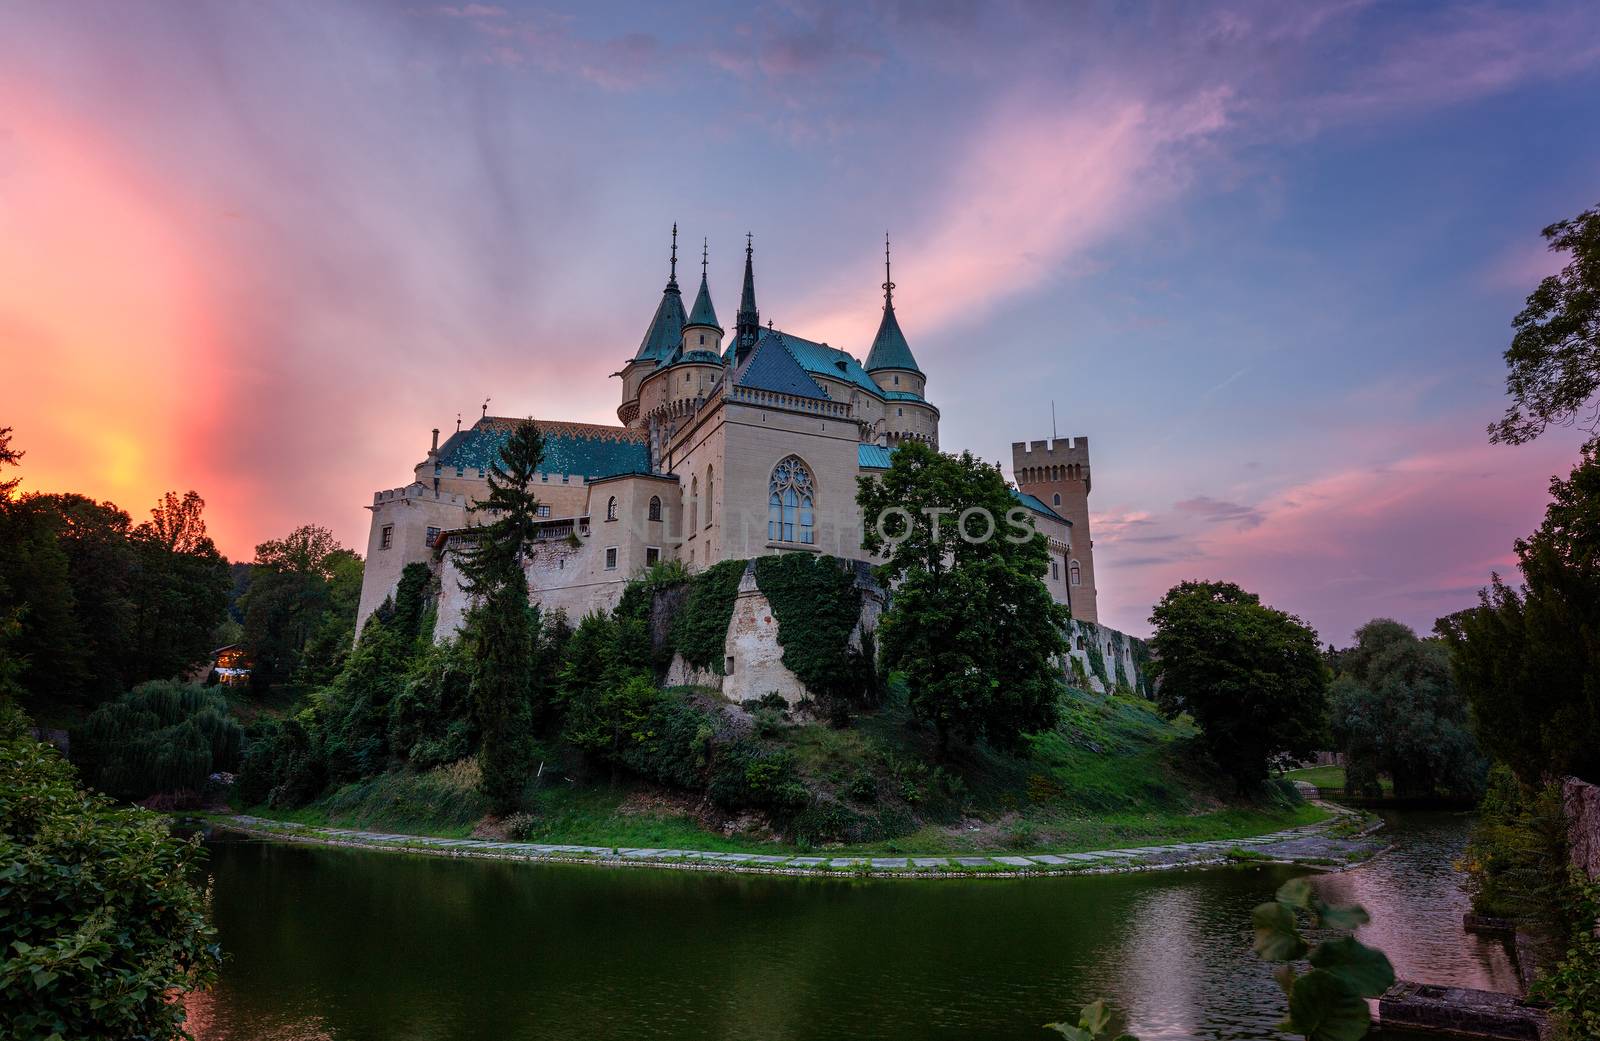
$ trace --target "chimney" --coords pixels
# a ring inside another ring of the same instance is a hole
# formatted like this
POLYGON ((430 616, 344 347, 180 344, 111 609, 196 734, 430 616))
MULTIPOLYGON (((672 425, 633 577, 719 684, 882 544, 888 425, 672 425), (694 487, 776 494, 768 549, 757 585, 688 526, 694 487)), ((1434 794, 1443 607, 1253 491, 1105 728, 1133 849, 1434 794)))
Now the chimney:
POLYGON ((439 435, 440 431, 439 428, 432 428, 432 445, 430 450, 431 454, 437 454, 438 448, 439 435))

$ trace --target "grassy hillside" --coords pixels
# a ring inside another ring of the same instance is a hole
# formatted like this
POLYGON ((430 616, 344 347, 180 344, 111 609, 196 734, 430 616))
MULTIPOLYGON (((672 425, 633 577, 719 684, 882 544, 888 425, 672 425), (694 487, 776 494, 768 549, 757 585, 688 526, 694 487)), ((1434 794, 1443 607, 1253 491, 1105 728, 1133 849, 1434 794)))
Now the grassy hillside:
MULTIPOLYGON (((1197 762, 1191 726, 1165 721, 1142 699, 1068 691, 1060 725, 1013 750, 968 749, 937 766, 932 736, 911 724, 902 691, 892 690, 886 705, 842 729, 791 720, 769 710, 733 713, 734 726, 755 734, 766 748, 792 752, 799 777, 814 797, 814 805, 777 830, 759 814, 731 815, 716 809, 704 795, 644 785, 625 773, 593 772, 549 749, 544 776, 528 787, 514 830, 521 839, 598 845, 757 851, 799 847, 907 853, 1008 849, 1066 851, 1248 836, 1321 819, 1325 813, 1277 787, 1257 800, 1230 799, 1224 783, 1197 762)), ((272 815, 304 822, 419 834, 467 835, 478 825, 486 808, 476 790, 476 769, 469 761, 420 774, 395 772, 345 786, 300 811, 272 815)))

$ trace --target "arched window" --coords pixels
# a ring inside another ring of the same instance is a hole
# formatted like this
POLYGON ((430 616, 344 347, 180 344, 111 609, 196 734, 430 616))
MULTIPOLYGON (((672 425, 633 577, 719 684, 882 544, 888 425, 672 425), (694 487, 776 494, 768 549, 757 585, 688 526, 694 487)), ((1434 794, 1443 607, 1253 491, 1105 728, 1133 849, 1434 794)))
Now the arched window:
POLYGON ((662 505, 659 496, 652 496, 648 505, 648 521, 662 521, 662 505))
POLYGON ((1061 506, 1062 502, 1059 492, 1053 496, 1053 506, 1061 506))
POLYGON ((618 517, 618 509, 616 497, 612 496, 608 500, 606 512, 606 521, 615 521, 618 517))
POLYGON ((1069 564, 1069 579, 1070 585, 1075 587, 1081 584, 1080 564, 1075 560, 1069 564))
POLYGON ((796 456, 791 455, 779 462, 773 471, 769 485, 769 541, 814 544, 814 486, 808 466, 796 456))
POLYGON ((706 518, 705 523, 708 528, 713 524, 715 503, 714 488, 714 469, 708 465, 707 471, 706 518))
POLYGON ((1059 562, 1053 559, 1051 561, 1051 574, 1052 580, 1059 580, 1059 562))
POLYGON ((692 535, 698 528, 698 477, 692 477, 688 509, 688 517, 687 534, 692 535))

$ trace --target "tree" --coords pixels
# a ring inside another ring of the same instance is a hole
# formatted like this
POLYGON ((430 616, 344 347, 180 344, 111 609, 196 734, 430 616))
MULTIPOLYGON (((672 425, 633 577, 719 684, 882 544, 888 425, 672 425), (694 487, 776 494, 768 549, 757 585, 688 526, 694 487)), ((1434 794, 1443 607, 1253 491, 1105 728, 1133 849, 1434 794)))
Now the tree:
POLYGON ((473 685, 476 716, 482 734, 479 758, 483 790, 497 813, 515 809, 528 773, 527 755, 533 719, 532 697, 537 656, 538 611, 531 605, 523 563, 525 547, 535 532, 538 502, 532 490, 544 454, 543 436, 530 419, 516 425, 487 476, 488 496, 473 503, 474 509, 493 519, 477 529, 459 561, 463 590, 477 599, 466 619, 462 639, 478 666, 473 685))
POLYGON ((875 570, 880 581, 895 591, 879 629, 884 664, 905 672, 913 715, 935 727, 942 750, 948 751, 952 737, 1012 746, 1023 734, 1049 728, 1055 723, 1060 679, 1059 658, 1067 653, 1065 609, 1055 603, 1041 580, 1048 567, 1048 549, 1043 534, 1007 525, 1028 515, 1018 505, 1000 471, 970 455, 946 456, 919 442, 905 442, 894 451, 890 468, 880 476, 859 478, 857 500, 867 524, 864 547, 887 558, 875 570), (904 538, 890 539, 904 528, 904 538))
POLYGON ((1489 425, 1490 441, 1517 444, 1534 440, 1552 424, 1571 425, 1587 410, 1584 426, 1592 436, 1600 433, 1600 409, 1591 402, 1600 386, 1600 207, 1545 227, 1542 234, 1552 252, 1569 253, 1572 257, 1560 273, 1545 277, 1527 298, 1524 309, 1513 319, 1514 337, 1504 356, 1508 367, 1507 390, 1514 402, 1500 422, 1489 425))
POLYGON ((141 536, 153 542, 170 553, 198 554, 213 547, 203 517, 204 501, 197 492, 190 490, 181 497, 171 491, 164 493, 161 502, 151 509, 151 519, 138 526, 141 536))
POLYGON ((1259 597, 1232 583, 1185 581, 1172 588, 1154 608, 1151 671, 1157 686, 1157 703, 1169 717, 1187 712, 1200 728, 1202 744, 1217 766, 1232 777, 1242 792, 1264 781, 1272 764, 1309 757, 1325 732, 1328 681, 1316 633, 1294 616, 1261 604, 1259 597))
MULTIPOLYGON (((25 453, 11 448, 12 427, 0 427, 0 473, 4 473, 4 467, 17 467, 25 453)), ((7 501, 20 482, 20 477, 0 479, 0 503, 7 501)))
MULTIPOLYGON (((238 601, 243 614, 243 643, 255 662, 251 681, 261 687, 289 679, 301 666, 308 645, 323 623, 334 598, 335 583, 343 576, 346 586, 358 556, 340 546, 329 530, 316 525, 303 525, 281 540, 269 540, 257 545, 248 587, 238 601)), ((355 606, 348 607, 349 624, 353 633, 355 606)))
POLYGON ((1451 675, 1449 650, 1441 640, 1419 640, 1412 629, 1392 619, 1375 619, 1357 630, 1355 646, 1339 655, 1340 669, 1330 691, 1330 729, 1345 754, 1348 792, 1377 795, 1379 774, 1391 777, 1396 797, 1428 797, 1446 793, 1475 798, 1481 792, 1486 765, 1467 726, 1467 706, 1451 675))
POLYGON ((9 1037, 34 1041, 65 1037, 108 1040, 138 1037, 174 1041, 183 1036, 184 1003, 174 997, 214 982, 221 959, 198 869, 204 851, 197 841, 175 841, 161 816, 142 810, 119 810, 79 787, 72 769, 52 747, 27 739, 14 719, 0 737, 0 886, 4 886, 6 913, 0 917, 0 1007, 9 1037))
POLYGON ((173 678, 208 660, 216 630, 226 617, 231 578, 229 566, 206 533, 203 499, 193 490, 180 497, 169 491, 151 511, 151 520, 141 523, 129 537, 137 560, 131 595, 136 607, 133 625, 135 653, 125 683, 157 678, 173 678))
POLYGON ((1537 788, 1545 779, 1570 774, 1600 781, 1600 450, 1590 445, 1566 480, 1554 479, 1544 521, 1533 535, 1514 544, 1525 584, 1520 591, 1505 584, 1497 574, 1480 594, 1480 605, 1440 620, 1438 630, 1450 647, 1456 679, 1472 709, 1479 743, 1493 758, 1508 765, 1523 783, 1537 788))

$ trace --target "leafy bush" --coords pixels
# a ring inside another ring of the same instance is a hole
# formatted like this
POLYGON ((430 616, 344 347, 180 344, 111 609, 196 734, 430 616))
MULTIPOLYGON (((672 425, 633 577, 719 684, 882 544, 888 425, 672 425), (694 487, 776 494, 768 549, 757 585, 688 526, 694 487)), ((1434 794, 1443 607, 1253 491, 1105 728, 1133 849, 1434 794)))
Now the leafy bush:
POLYGON ((418 770, 425 770, 465 758, 475 751, 478 737, 471 692, 472 666, 458 640, 428 646, 411 665, 404 686, 391 702, 388 711, 388 739, 391 755, 418 770))
POLYGON ((829 843, 844 841, 860 818, 847 808, 835 802, 818 802, 808 807, 794 818, 791 829, 795 841, 804 846, 820 846, 829 843))
POLYGON ((51 746, 15 737, 0 744, 0 892, 6 911, 0 918, 0 1006, 4 1009, 7 1037, 28 1041, 67 1038, 115 1040, 128 1038, 175 1039, 183 1036, 184 1006, 173 994, 214 982, 222 958, 209 922, 206 894, 192 881, 203 853, 197 841, 174 841, 161 817, 143 810, 121 810, 78 787, 73 770, 51 746))
POLYGON ((809 801, 809 793, 796 779, 795 758, 792 752, 767 750, 751 740, 735 740, 716 749, 708 793, 715 803, 729 809, 753 808, 769 810, 780 814, 793 813, 809 801))
POLYGON ((309 710, 282 721, 263 719, 252 724, 247 733, 236 791, 241 801, 248 806, 265 804, 274 808, 292 808, 302 806, 314 799, 326 786, 327 780, 322 758, 314 744, 314 714, 309 710))
POLYGON ((203 789, 210 773, 234 770, 238 762, 244 732, 229 714, 224 696, 199 685, 163 680, 143 683, 116 700, 98 707, 72 735, 73 754, 87 784, 120 799, 137 800, 158 792, 203 789))
POLYGON ((1571 916, 1575 923, 1571 930, 1570 946, 1559 962, 1544 972, 1531 990, 1531 996, 1549 1001, 1561 1037, 1572 1041, 1600 1037, 1600 938, 1593 932, 1593 924, 1600 916, 1600 884, 1578 882, 1575 868, 1572 873, 1580 896, 1573 903, 1571 916))
POLYGON ((618 758, 622 764, 642 777, 664 784, 685 789, 699 788, 704 784, 706 771, 711 759, 711 747, 716 730, 714 718, 678 697, 667 696, 656 701, 649 712, 643 731, 643 739, 623 745, 618 758))

